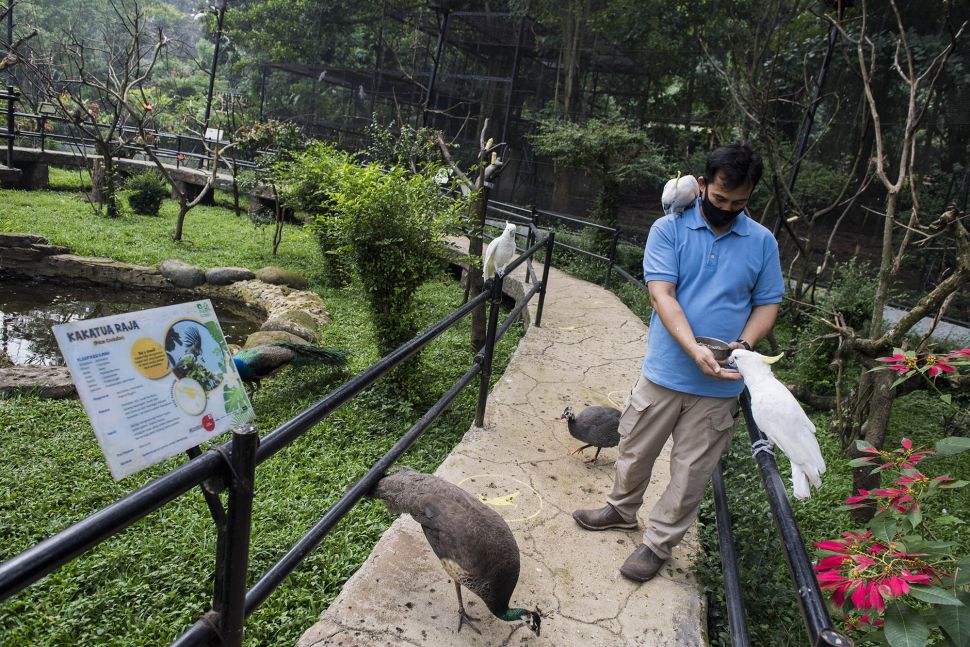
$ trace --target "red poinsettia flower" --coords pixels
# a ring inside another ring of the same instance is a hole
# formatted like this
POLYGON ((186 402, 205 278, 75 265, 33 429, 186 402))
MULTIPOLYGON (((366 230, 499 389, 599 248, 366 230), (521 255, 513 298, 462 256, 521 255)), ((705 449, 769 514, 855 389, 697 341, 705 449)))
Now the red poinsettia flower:
POLYGON ((844 532, 841 539, 828 540, 814 543, 817 548, 832 554, 822 557, 815 566, 817 579, 821 588, 831 592, 832 601, 840 607, 849 602, 858 610, 874 609, 881 616, 887 600, 909 593, 911 584, 929 584, 936 571, 922 559, 923 555, 901 551, 895 544, 886 545, 873 536, 870 530, 863 533, 855 532, 844 532))
POLYGON ((943 373, 953 373, 957 370, 946 362, 948 358, 930 354, 926 356, 924 361, 926 366, 928 366, 927 373, 934 378, 943 373))
POLYGON ((970 358, 970 348, 964 348, 956 350, 950 352, 947 356, 948 359, 966 358, 970 358))
POLYGON ((877 361, 891 364, 887 368, 901 374, 907 373, 917 368, 917 360, 915 355, 908 355, 904 353, 897 353, 891 356, 878 358, 877 361))

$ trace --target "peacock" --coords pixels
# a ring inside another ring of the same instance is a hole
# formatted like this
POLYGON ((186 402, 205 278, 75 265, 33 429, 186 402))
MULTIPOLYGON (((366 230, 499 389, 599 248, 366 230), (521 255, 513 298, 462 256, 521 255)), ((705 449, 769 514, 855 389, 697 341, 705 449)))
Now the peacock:
POLYGON ((507 622, 521 621, 536 634, 540 634, 541 614, 540 609, 509 608, 509 601, 517 583, 520 569, 519 549, 511 530, 501 515, 461 488, 435 476, 419 472, 409 468, 401 469, 382 478, 371 492, 371 496, 383 500, 392 514, 408 513, 420 524, 433 551, 454 583, 459 606, 459 633, 464 623, 477 633, 482 633, 472 622, 479 620, 468 615, 464 608, 461 589, 462 584, 481 598, 496 617, 507 622))
POLYGON ((273 374, 291 363, 295 365, 318 364, 342 366, 346 363, 346 354, 341 350, 306 344, 296 344, 282 342, 255 346, 238 351, 232 358, 242 380, 258 389, 261 380, 273 374))
POLYGON ((570 453, 575 454, 589 447, 597 447, 596 452, 593 458, 585 462, 590 463, 595 463, 602 448, 615 447, 619 444, 620 437, 618 428, 621 412, 617 408, 602 406, 592 406, 585 409, 577 415, 573 412, 571 407, 566 407, 560 419, 566 419, 569 432, 572 436, 586 444, 570 453))

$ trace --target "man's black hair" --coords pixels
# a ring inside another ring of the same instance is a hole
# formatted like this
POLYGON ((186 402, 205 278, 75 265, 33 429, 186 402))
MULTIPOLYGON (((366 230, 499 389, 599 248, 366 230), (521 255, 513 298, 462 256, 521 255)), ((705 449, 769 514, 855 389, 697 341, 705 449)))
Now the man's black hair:
POLYGON ((708 184, 713 184, 719 173, 722 177, 725 188, 732 190, 749 184, 753 190, 762 176, 763 168, 761 157, 748 142, 735 142, 715 149, 708 154, 705 170, 705 179, 708 184))

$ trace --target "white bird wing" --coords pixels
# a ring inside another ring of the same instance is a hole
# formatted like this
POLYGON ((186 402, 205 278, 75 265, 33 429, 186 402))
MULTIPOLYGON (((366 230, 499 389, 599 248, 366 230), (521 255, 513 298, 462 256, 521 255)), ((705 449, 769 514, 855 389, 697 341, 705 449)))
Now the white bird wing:
POLYGON ((675 196, 677 184, 677 178, 672 178, 666 182, 662 191, 661 202, 665 212, 669 206, 673 203, 675 196))
POLYGON ((483 257, 483 276, 485 280, 489 279, 495 272, 495 267, 494 256, 497 248, 501 241, 501 238, 496 238, 489 243, 483 257))
POLYGON ((682 213, 685 208, 691 204, 700 194, 699 186, 696 178, 692 175, 687 175, 669 180, 665 185, 661 199, 662 206, 666 214, 675 213, 682 213))
POLYGON ((503 234, 498 240, 499 242, 495 250, 494 259, 495 268, 498 269, 504 268, 513 258, 515 250, 515 243, 513 238, 503 234))

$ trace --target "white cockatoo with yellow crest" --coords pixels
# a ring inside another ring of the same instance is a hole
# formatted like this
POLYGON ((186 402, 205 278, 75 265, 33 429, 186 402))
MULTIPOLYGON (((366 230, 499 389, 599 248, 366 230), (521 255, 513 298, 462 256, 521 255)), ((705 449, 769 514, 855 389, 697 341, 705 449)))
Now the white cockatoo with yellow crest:
POLYGON ((483 257, 483 279, 487 280, 497 273, 504 276, 504 267, 511 261, 516 250, 516 227, 514 223, 506 222, 503 232, 489 243, 483 257))
POLYGON ((804 499, 810 496, 809 483, 817 488, 821 486, 821 475, 827 470, 816 437, 816 428, 790 391, 773 375, 770 366, 783 356, 767 357, 759 353, 742 349, 736 349, 731 352, 729 364, 738 369, 750 394, 752 416, 756 425, 772 443, 783 451, 791 462, 793 491, 795 498, 804 499))
POLYGON ((661 198, 662 207, 665 214, 675 213, 679 214, 683 213, 684 209, 700 196, 699 184, 693 175, 682 175, 678 172, 677 176, 669 180, 664 187, 661 198))

